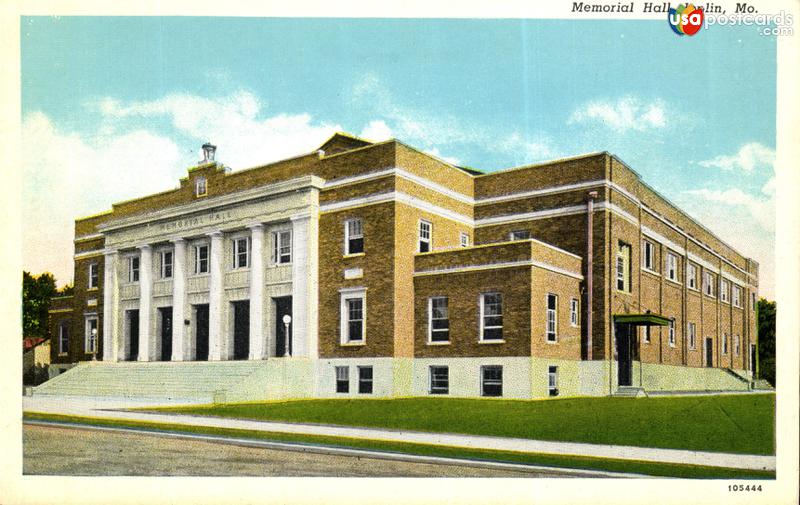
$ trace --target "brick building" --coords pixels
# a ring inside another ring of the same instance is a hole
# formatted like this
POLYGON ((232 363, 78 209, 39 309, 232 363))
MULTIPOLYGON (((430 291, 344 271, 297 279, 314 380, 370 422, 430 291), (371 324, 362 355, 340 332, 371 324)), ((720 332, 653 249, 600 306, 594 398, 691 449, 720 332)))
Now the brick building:
POLYGON ((230 172, 214 160, 214 146, 204 145, 205 160, 189 170, 177 189, 112 205, 112 211, 75 221, 75 295, 54 300, 50 313, 53 367, 65 369, 83 363, 63 377, 90 383, 93 374, 107 382, 124 381, 158 367, 179 381, 211 362, 227 362, 226 375, 241 365, 247 385, 216 385, 213 394, 241 398, 428 395, 530 397, 613 394, 628 388, 651 391, 747 389, 755 366, 755 303, 758 283, 758 264, 738 253, 643 182, 637 173, 612 154, 601 152, 485 174, 449 164, 395 140, 375 143, 338 133, 312 153, 250 169, 230 172))

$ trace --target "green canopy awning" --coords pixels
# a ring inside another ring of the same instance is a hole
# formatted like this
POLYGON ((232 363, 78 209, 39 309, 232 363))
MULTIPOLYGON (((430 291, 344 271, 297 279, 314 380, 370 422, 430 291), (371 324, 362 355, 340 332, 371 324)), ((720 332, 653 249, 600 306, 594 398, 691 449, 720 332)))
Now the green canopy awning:
POLYGON ((615 323, 622 323, 640 326, 669 326, 671 320, 668 318, 657 314, 647 313, 641 314, 617 314, 612 316, 615 323))

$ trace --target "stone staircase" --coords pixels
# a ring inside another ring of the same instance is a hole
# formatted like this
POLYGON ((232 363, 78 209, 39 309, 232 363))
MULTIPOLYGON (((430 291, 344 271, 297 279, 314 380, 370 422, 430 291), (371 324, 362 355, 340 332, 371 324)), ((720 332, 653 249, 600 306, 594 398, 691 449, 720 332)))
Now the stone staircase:
POLYGON ((204 402, 224 401, 229 392, 236 390, 255 376, 262 376, 266 365, 265 361, 225 361, 217 362, 84 362, 35 388, 32 395, 107 397, 154 400, 204 402))
POLYGON ((624 386, 619 386, 617 390, 611 396, 620 397, 646 397, 647 395, 644 389, 640 387, 624 386))

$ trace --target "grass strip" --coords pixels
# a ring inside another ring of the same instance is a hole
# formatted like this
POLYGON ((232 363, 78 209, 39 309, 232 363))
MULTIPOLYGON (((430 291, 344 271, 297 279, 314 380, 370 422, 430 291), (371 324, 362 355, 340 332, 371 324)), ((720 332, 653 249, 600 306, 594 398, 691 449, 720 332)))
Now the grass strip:
POLYGON ((534 400, 431 398, 421 397, 378 399, 355 399, 347 398, 258 402, 158 408, 152 410, 176 413, 255 420, 323 424, 541 440, 766 455, 774 455, 775 394, 740 394, 638 398, 592 397, 534 400))
POLYGON ((84 417, 30 412, 24 414, 23 420, 54 421, 79 425, 145 429, 170 433, 186 433, 271 441, 321 445, 340 448, 351 448, 416 455, 545 466, 556 469, 561 468, 593 470, 647 475, 658 477, 702 478, 709 479, 775 479, 775 472, 719 468, 694 465, 686 465, 588 457, 551 455, 517 452, 470 449, 447 446, 441 446, 341 437, 306 435, 211 427, 204 427, 152 422, 84 417))

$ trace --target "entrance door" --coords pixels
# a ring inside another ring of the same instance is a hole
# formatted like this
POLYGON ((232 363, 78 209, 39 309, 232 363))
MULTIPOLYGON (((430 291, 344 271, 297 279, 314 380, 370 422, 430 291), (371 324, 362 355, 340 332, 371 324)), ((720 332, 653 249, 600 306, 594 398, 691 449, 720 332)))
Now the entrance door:
POLYGON ((207 361, 209 353, 209 305, 207 304, 194 305, 195 327, 195 337, 196 349, 195 360, 200 361, 207 361))
POLYGON ((712 338, 706 338, 705 341, 706 366, 707 367, 713 367, 713 342, 712 338))
POLYGON ((292 296, 273 298, 275 305, 275 325, 276 323, 275 355, 279 357, 287 356, 287 352, 291 356, 291 337, 293 324, 290 325, 288 334, 287 336, 286 327, 283 321, 283 315, 292 315, 292 296))
POLYGON ((246 360, 249 356, 249 342, 250 338, 249 329, 249 300, 232 302, 233 316, 234 360, 246 360))
POLYGON ((138 360, 139 350, 139 310, 127 310, 126 313, 128 333, 128 347, 129 351, 128 356, 128 361, 134 361, 138 360))
POLYGON ((632 386, 632 368, 633 326, 629 324, 616 324, 617 351, 618 357, 618 380, 619 386, 632 386))
POLYGON ((161 353, 161 361, 170 361, 172 353, 172 307, 162 307, 158 309, 159 313, 160 325, 161 353))

